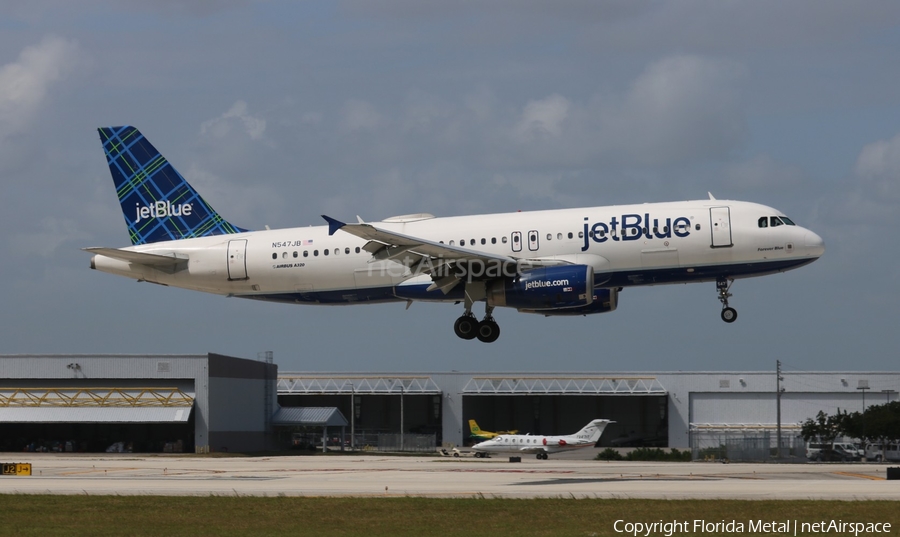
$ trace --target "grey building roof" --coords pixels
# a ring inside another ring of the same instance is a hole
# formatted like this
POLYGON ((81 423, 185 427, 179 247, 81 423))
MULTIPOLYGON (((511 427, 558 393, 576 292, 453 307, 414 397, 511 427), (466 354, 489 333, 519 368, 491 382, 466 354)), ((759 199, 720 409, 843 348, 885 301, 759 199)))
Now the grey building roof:
POLYGON ((335 407, 280 407, 271 420, 273 425, 317 426, 347 426, 348 422, 341 412, 335 407))

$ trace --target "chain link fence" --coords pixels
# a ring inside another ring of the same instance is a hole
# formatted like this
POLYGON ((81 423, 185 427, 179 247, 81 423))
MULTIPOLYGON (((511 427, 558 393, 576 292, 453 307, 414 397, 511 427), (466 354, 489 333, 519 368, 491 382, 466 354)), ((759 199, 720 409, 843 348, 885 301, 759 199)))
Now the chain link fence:
POLYGON ((691 447, 693 460, 722 460, 748 462, 791 462, 795 463, 806 462, 806 445, 802 437, 789 433, 782 433, 780 458, 776 441, 777 434, 768 431, 750 430, 691 430, 691 447))

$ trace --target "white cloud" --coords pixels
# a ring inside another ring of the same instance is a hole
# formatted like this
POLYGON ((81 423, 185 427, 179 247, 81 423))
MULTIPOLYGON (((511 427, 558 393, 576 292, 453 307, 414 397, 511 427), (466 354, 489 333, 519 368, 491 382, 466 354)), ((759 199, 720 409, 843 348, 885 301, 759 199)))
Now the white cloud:
POLYGON ((743 68, 732 63, 693 56, 676 56, 663 59, 649 66, 635 81, 622 106, 605 110, 604 137, 608 146, 623 152, 633 160, 647 164, 661 164, 682 162, 693 159, 722 158, 743 139, 745 127, 738 82, 744 75, 743 68))
POLYGON ((64 79, 73 71, 78 59, 78 46, 74 41, 70 41, 57 37, 47 36, 39 44, 24 48, 16 61, 0 67, 0 137, 19 132, 45 104, 48 91, 56 83, 64 79))
POLYGON ((891 200, 897 200, 900 196, 900 133, 889 140, 881 140, 864 147, 858 157, 855 169, 857 175, 861 180, 863 186, 870 190, 870 194, 877 198, 891 200))
POLYGON ((251 139, 256 140, 261 139, 266 129, 266 121, 259 117, 251 115, 248 111, 247 102, 240 100, 235 102, 230 109, 217 118, 204 122, 201 126, 201 135, 209 135, 215 138, 224 138, 231 130, 233 125, 238 124, 242 127, 244 131, 251 139))
POLYGON ((365 101, 357 99, 350 99, 345 103, 341 112, 341 124, 342 130, 350 132, 369 131, 375 130, 385 120, 372 105, 365 101))
POLYGON ((523 141, 530 141, 534 139, 555 138, 561 136, 563 123, 568 116, 570 105, 569 100, 558 94, 554 94, 544 99, 528 102, 524 108, 521 117, 514 130, 516 139, 523 141))

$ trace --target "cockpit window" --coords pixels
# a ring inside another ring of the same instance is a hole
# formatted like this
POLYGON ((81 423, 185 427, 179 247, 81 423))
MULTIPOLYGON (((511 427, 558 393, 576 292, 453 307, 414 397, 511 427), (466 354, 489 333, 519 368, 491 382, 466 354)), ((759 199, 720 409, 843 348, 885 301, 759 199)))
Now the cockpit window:
POLYGON ((791 220, 785 216, 765 216, 758 219, 758 227, 761 228, 771 227, 775 227, 783 225, 788 225, 792 226, 797 225, 791 220))

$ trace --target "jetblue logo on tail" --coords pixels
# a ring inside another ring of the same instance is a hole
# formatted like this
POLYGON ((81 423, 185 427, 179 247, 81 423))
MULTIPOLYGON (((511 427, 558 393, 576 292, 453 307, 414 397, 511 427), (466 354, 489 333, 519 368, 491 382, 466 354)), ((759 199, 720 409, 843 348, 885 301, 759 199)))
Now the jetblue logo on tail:
POLYGON ((193 209, 192 203, 177 205, 173 205, 168 201, 159 201, 149 206, 140 206, 140 204, 136 204, 135 217, 134 223, 138 223, 145 218, 160 218, 178 216, 191 216, 193 209))

